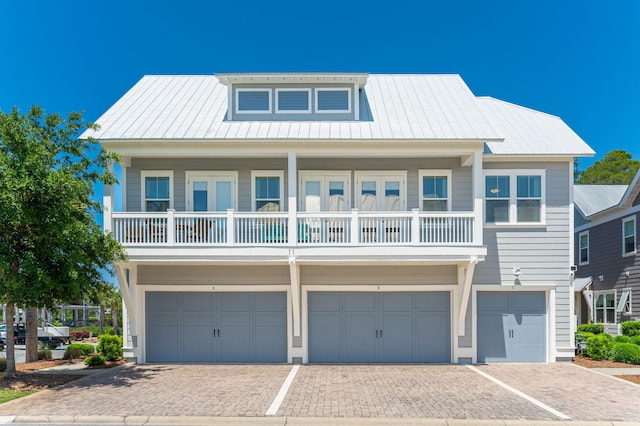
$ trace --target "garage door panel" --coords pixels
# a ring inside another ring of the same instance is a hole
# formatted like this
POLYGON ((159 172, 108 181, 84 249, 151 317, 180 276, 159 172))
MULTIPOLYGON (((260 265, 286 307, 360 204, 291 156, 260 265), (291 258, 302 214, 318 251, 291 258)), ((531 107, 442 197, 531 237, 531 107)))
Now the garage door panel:
POLYGON ((478 362, 498 362, 507 360, 507 349, 506 345, 508 316, 507 314, 502 314, 499 309, 494 311, 484 311, 478 314, 478 324, 477 322, 478 336, 477 342, 478 348, 478 362))
MULTIPOLYGON (((333 313, 325 314, 318 312, 311 312, 309 320, 309 350, 311 362, 335 362, 342 359, 341 354, 341 344, 340 340, 341 330, 340 318, 333 313)), ((321 304, 328 299, 323 298, 321 304)), ((315 307, 319 309, 320 302, 315 307)))
POLYGON ((206 293, 183 293, 182 296, 182 312, 204 312, 208 313, 212 312, 214 308, 213 305, 214 295, 206 293))
POLYGON ((340 312, 341 310, 340 295, 337 293, 314 292, 309 294, 309 312, 318 312, 322 313, 331 312, 340 312))
POLYGON ((375 309, 375 294, 364 294, 348 293, 344 295, 345 312, 373 312, 375 309))
MULTIPOLYGON (((345 349, 344 362, 375 362, 375 314, 373 311, 373 306, 371 306, 371 312, 357 312, 359 313, 350 312, 345 315, 344 338, 344 345, 345 349)), ((362 309, 367 306, 365 304, 358 306, 362 309)))
POLYGON ((417 311, 438 312, 442 312, 449 315, 450 309, 450 296, 448 292, 421 292, 423 293, 417 293, 416 303, 417 302, 417 311))
POLYGON ((169 311, 178 312, 178 295, 174 293, 147 293, 147 304, 152 312, 159 311, 169 311))
POLYGON ((287 308, 287 298, 280 293, 255 293, 255 312, 275 312, 279 313, 286 312, 287 308))
MULTIPOLYGON (((413 316, 411 312, 407 313, 391 312, 385 312, 383 319, 382 334, 381 338, 382 342, 382 359, 386 362, 398 363, 415 361, 414 356, 413 316)), ((400 308, 397 304, 394 309, 400 308)), ((411 305, 411 298, 409 302, 411 305)))
POLYGON ((385 312, 411 312, 412 310, 414 297, 416 296, 412 293, 391 293, 389 294, 382 294, 382 310, 385 312))
POLYGON ((162 326, 149 328, 147 334, 147 353, 150 355, 146 358, 148 362, 173 362, 179 358, 179 350, 180 346, 178 332, 178 326, 176 325, 170 326, 164 325, 162 326))
POLYGON ((515 312, 532 313, 544 314, 546 310, 545 296, 544 294, 523 292, 523 293, 513 294, 512 304, 515 312))
MULTIPOLYGON (((451 346, 449 342, 451 338, 450 317, 449 313, 435 312, 420 312, 417 316, 417 329, 416 362, 428 362, 447 363, 451 362, 451 346), (444 346, 441 342, 448 342, 444 346)), ((439 303, 445 302, 440 299, 439 303)), ((448 303, 448 296, 446 302, 448 303)))

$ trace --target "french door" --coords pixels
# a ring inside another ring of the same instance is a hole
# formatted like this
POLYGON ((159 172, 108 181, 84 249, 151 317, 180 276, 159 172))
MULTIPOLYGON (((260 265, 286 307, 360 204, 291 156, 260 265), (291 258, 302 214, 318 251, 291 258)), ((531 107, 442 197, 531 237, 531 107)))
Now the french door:
POLYGON ((406 210, 406 194, 405 190, 406 172, 390 172, 382 174, 379 172, 356 172, 356 206, 362 211, 402 211, 406 210))
POLYGON ((187 205, 187 210, 191 211, 202 212, 225 211, 228 209, 236 209, 236 184, 237 178, 235 174, 224 174, 226 175, 198 173, 191 172, 187 174, 187 184, 188 188, 187 205))

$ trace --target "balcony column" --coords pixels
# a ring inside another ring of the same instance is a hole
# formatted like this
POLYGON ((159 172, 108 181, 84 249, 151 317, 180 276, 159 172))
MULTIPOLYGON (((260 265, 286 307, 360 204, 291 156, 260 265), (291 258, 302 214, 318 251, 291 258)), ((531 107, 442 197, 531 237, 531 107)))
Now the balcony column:
MULTIPOLYGON (((114 204, 114 185, 104 185, 103 190, 103 227, 105 232, 112 232, 112 215, 114 204)), ((113 161, 109 161, 107 168, 110 173, 114 174, 114 166, 113 161)))
POLYGON ((297 169, 297 158, 295 152, 289 152, 288 155, 288 244, 292 246, 297 245, 297 169))
POLYGON ((478 245, 483 245, 483 226, 484 222, 483 207, 484 198, 483 189, 483 173, 482 152, 478 151, 473 153, 473 164, 472 168, 473 176, 473 191, 474 203, 473 207, 475 219, 474 218, 473 237, 473 244, 478 245))

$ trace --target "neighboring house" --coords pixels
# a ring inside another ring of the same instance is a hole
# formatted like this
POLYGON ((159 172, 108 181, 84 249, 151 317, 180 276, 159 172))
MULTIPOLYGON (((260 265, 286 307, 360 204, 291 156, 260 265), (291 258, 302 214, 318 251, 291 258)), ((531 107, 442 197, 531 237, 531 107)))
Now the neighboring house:
POLYGON ((106 149, 122 155, 122 211, 114 211, 113 188, 105 188, 105 229, 126 246, 129 260, 115 265, 129 323, 125 338, 126 352, 141 362, 410 362, 463 363, 493 361, 554 361, 573 357, 573 295, 570 284, 573 259, 573 158, 594 153, 560 118, 491 98, 474 96, 458 75, 371 75, 363 73, 228 73, 211 76, 145 76, 97 121, 101 128, 82 135, 100 140, 106 149))
POLYGON ((640 170, 629 185, 574 185, 575 211, 575 250, 577 270, 574 285, 576 297, 576 315, 578 324, 592 322, 609 324, 607 331, 617 333, 619 324, 624 321, 640 319, 640 258, 638 247, 640 243, 640 170))

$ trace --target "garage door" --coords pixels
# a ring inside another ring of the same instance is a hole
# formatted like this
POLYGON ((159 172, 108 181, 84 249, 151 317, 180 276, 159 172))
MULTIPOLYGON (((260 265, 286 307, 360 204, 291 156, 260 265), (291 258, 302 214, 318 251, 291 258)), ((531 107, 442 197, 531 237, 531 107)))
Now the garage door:
POLYGON ((451 363, 450 301, 448 292, 381 293, 346 292, 309 292, 309 361, 319 363, 451 363))
POLYGON ((255 362, 278 363, 287 361, 286 317, 286 293, 183 293, 149 292, 146 296, 146 362, 223 362, 234 363, 255 362))
POLYGON ((477 330, 478 362, 546 362, 546 298, 544 292, 477 292, 477 330))

